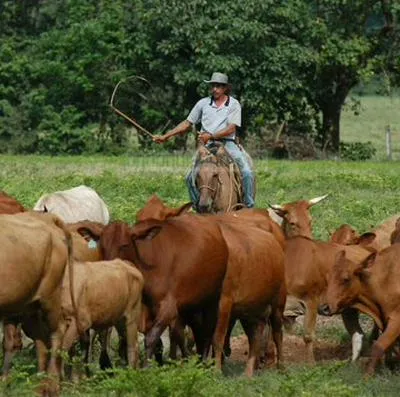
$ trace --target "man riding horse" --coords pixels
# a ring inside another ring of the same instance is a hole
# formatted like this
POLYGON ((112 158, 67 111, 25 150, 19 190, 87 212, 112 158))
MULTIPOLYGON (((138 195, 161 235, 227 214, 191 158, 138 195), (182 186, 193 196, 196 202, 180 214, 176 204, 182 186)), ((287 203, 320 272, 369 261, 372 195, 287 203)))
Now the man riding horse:
MULTIPOLYGON (((192 126, 200 122, 201 126, 199 138, 206 148, 210 148, 214 142, 221 142, 226 150, 238 167, 242 176, 243 194, 244 205, 249 208, 254 207, 254 177, 248 155, 236 142, 236 129, 241 126, 241 106, 238 100, 230 96, 231 86, 225 73, 214 72, 210 80, 203 80, 211 86, 211 96, 200 99, 193 108, 187 118, 171 130, 164 135, 154 135, 153 142, 162 143, 168 140, 174 136, 184 134, 191 130, 192 126)), ((198 187, 195 184, 197 168, 195 167, 187 174, 186 181, 188 187, 191 200, 197 210, 198 206, 200 196, 198 187)))

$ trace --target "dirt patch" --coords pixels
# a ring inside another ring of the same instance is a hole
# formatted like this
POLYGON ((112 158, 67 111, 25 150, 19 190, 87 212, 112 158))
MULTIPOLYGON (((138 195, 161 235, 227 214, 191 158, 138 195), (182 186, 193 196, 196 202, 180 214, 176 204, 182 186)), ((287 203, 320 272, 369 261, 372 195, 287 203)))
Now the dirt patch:
MULTIPOLYGON (((316 361, 319 362, 339 360, 345 360, 351 358, 351 341, 345 342, 336 342, 327 340, 324 338, 316 337, 314 344, 314 352, 316 361)), ((296 334, 285 330, 283 340, 283 358, 285 363, 300 363, 305 362, 306 356, 305 344, 301 335, 296 334)), ((232 352, 229 360, 242 362, 247 360, 248 354, 248 342, 245 334, 231 338, 231 346, 232 352)), ((336 327, 341 324, 341 318, 326 318, 322 317, 317 319, 317 328, 321 328, 336 327)), ((295 329, 302 328, 302 319, 298 318, 295 329)))

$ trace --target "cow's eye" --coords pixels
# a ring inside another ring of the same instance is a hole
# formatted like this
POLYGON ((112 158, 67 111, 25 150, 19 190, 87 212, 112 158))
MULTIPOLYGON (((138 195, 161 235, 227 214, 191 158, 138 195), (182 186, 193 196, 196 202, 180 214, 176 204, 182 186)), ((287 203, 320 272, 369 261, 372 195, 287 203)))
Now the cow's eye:
POLYGON ((342 284, 346 286, 350 285, 351 283, 351 278, 349 277, 344 277, 342 280, 342 284))

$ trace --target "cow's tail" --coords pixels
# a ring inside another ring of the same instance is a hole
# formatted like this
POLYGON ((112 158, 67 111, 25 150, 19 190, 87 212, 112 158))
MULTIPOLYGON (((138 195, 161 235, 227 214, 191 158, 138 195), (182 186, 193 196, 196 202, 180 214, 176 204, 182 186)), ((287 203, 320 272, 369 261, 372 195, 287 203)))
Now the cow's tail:
POLYGON ((83 332, 80 326, 78 314, 75 294, 74 287, 74 274, 73 245, 72 234, 68 229, 63 221, 57 216, 53 215, 54 222, 57 227, 63 230, 66 241, 67 249, 67 264, 69 275, 69 286, 72 304, 73 310, 75 314, 77 328, 80 335, 83 332))

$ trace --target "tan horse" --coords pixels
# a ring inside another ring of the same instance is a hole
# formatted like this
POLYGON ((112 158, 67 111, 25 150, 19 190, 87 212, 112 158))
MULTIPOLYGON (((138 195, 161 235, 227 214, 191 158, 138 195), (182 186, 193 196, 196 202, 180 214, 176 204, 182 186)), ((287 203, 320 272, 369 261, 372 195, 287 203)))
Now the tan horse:
POLYGON ((217 142, 209 149, 204 146, 200 146, 195 163, 196 185, 200 194, 198 206, 199 213, 212 213, 227 212, 238 209, 243 208, 241 178, 240 171, 221 143, 217 142))

